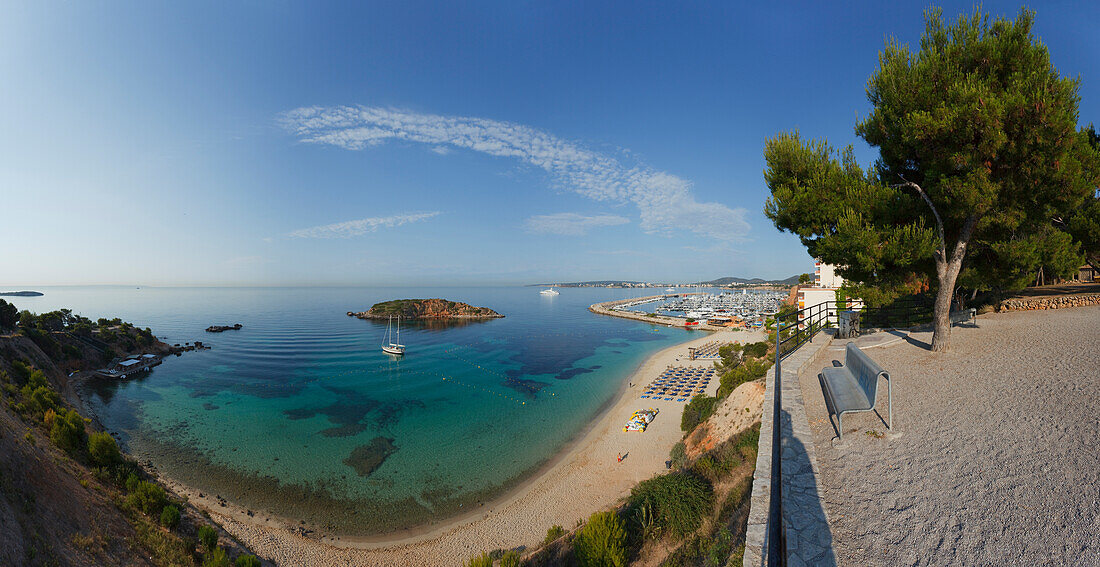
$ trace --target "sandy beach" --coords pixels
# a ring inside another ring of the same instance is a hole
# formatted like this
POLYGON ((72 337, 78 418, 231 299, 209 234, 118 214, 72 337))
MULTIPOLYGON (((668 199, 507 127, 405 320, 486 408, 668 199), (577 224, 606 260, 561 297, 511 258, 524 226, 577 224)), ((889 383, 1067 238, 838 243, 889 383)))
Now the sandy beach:
MULTIPOLYGON (((480 551, 536 546, 544 539, 547 529, 555 524, 570 528, 595 511, 614 505, 637 483, 663 471, 671 447, 681 439, 680 418, 685 402, 640 400, 643 388, 669 365, 710 367, 713 360, 687 360, 688 348, 714 341, 731 342, 753 342, 765 339, 761 332, 720 331, 716 333, 701 332, 699 337, 655 353, 628 377, 613 402, 576 441, 566 448, 537 474, 495 501, 488 502, 473 513, 395 537, 391 535, 374 538, 326 536, 308 532, 293 523, 259 511, 249 511, 163 477, 164 483, 194 504, 209 511, 213 519, 260 556, 282 565, 320 564, 331 565, 458 565, 480 551), (661 412, 645 432, 622 432, 622 426, 634 411, 652 406, 661 412), (616 461, 619 453, 625 455, 622 462, 616 461)), ((714 396, 719 382, 713 379, 706 393, 714 396)))

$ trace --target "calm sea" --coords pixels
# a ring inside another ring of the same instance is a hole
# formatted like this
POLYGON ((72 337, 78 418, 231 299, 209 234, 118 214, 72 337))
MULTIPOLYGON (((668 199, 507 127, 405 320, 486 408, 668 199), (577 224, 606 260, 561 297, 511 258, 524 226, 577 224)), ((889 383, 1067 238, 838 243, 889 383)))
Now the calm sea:
POLYGON ((144 377, 92 387, 90 404, 105 426, 119 435, 131 452, 176 479, 249 508, 265 510, 321 528, 347 534, 382 533, 435 522, 472 509, 524 479, 579 434, 614 395, 627 375, 653 352, 691 338, 691 332, 592 314, 586 308, 594 302, 652 294, 653 290, 570 288, 553 297, 539 295, 539 288, 199 288, 61 287, 40 289, 46 296, 6 298, 22 309, 40 312, 66 307, 92 319, 116 316, 152 330, 168 344, 200 340, 213 348, 170 358, 144 377), (403 326, 400 339, 408 346, 407 356, 396 360, 379 349, 387 325, 347 317, 346 312, 362 310, 388 299, 437 297, 493 308, 507 318, 453 326, 403 326), (208 325, 239 323, 244 329, 216 334, 203 332, 208 325))

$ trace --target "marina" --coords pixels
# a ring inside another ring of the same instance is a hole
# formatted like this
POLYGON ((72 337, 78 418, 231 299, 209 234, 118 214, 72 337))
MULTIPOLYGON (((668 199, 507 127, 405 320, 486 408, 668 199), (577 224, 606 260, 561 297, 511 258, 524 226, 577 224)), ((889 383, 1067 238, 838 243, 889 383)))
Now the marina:
POLYGON ((762 326, 765 319, 776 313, 787 294, 783 292, 743 290, 739 292, 725 291, 715 293, 701 292, 681 294, 668 294, 645 297, 620 302, 610 308, 618 314, 632 313, 651 318, 660 316, 677 320, 679 325, 689 325, 696 322, 703 322, 712 327, 736 327, 757 328, 762 326))

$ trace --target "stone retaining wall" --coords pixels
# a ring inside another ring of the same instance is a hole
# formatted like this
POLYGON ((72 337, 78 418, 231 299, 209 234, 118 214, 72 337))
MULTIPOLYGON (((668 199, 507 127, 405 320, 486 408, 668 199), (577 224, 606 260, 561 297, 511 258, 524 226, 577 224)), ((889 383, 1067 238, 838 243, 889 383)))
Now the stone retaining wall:
POLYGON ((1006 299, 999 303, 996 308, 997 312, 1053 309, 1100 305, 1100 293, 1094 294, 1062 295, 1057 296, 1023 297, 1006 299))
POLYGON ((817 566, 834 567, 836 563, 832 547, 830 523, 818 491, 820 483, 813 440, 803 404, 799 374, 833 338, 829 331, 820 334, 780 362, 781 416, 774 416, 775 371, 770 368, 767 377, 756 470, 754 474, 742 567, 771 567, 767 557, 767 534, 773 477, 772 464, 772 436, 777 423, 780 428, 780 456, 782 472, 782 528, 784 533, 786 566, 817 566))

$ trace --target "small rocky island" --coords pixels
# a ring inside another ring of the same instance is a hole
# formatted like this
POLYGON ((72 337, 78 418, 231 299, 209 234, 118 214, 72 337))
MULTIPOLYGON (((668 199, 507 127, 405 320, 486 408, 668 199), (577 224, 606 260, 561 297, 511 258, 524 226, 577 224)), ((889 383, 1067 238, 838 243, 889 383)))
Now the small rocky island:
POLYGON ((230 330, 240 330, 243 326, 239 323, 230 326, 226 325, 213 325, 204 330, 207 332, 218 333, 230 330))
POLYGON ((45 295, 41 292, 33 291, 13 291, 9 292, 0 292, 0 296, 30 297, 42 296, 45 295))
POLYGON ((368 311, 360 312, 347 312, 348 316, 369 320, 376 319, 386 319, 399 316, 403 319, 410 320, 428 320, 432 321, 453 320, 475 320, 501 318, 505 316, 485 307, 475 307, 465 303, 436 299, 407 299, 387 301, 375 304, 368 311))

